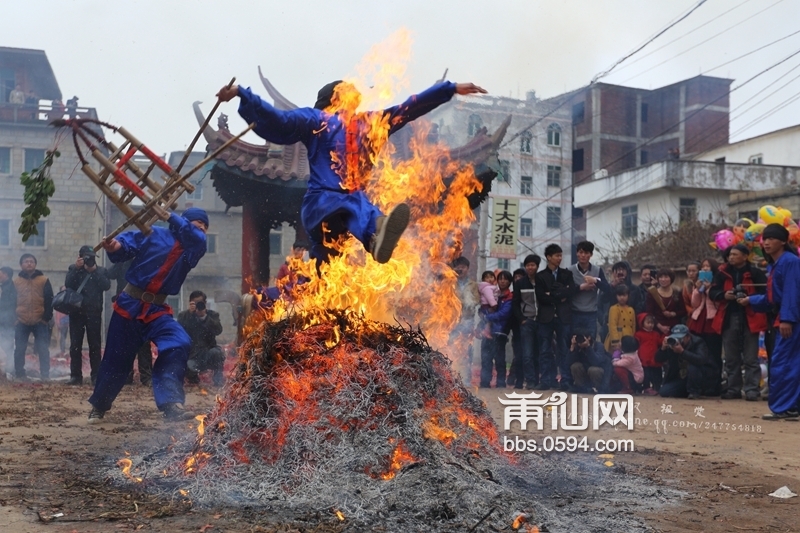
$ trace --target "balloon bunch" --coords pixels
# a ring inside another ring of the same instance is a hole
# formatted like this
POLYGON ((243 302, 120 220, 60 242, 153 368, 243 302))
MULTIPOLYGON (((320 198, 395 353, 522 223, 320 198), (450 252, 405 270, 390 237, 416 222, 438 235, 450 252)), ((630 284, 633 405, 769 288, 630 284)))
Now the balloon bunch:
POLYGON ((742 218, 736 221, 732 228, 722 229, 713 235, 713 242, 708 243, 712 248, 721 251, 740 243, 746 245, 751 252, 749 258, 753 263, 761 263, 764 257, 761 245, 761 234, 767 225, 775 223, 780 224, 787 228, 789 232, 789 241, 797 247, 800 246, 800 228, 792 217, 792 213, 787 209, 770 205, 764 205, 758 211, 759 219, 755 222, 747 218, 742 218))

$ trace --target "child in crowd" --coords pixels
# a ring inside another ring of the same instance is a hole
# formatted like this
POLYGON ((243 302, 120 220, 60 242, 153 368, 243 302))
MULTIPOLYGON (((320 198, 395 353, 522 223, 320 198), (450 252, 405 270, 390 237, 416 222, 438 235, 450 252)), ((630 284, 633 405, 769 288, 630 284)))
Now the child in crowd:
POLYGON ((638 355, 642 365, 644 373, 644 394, 653 396, 657 395, 662 383, 662 363, 656 362, 655 355, 660 348, 663 342, 664 335, 656 329, 656 318, 652 315, 645 313, 640 313, 637 318, 639 327, 634 336, 639 345, 638 351, 638 355))
POLYGON ((613 345, 621 340, 624 336, 634 336, 636 325, 635 313, 632 307, 628 305, 629 293, 629 287, 625 284, 620 284, 615 287, 615 292, 617 304, 611 306, 609 310, 608 321, 608 334, 605 340, 605 348, 607 352, 612 353, 617 349, 613 345))
POLYGON ((632 394, 635 388, 637 391, 644 380, 644 371, 638 354, 639 344, 633 336, 626 335, 621 338, 621 357, 612 361, 613 369, 616 377, 619 381, 621 385, 620 394, 632 394))
MULTIPOLYGON (((496 274, 492 271, 484 271, 482 275, 482 280, 478 285, 480 300, 480 309, 482 318, 486 314, 497 310, 499 289, 496 283, 496 274)), ((492 334, 490 326, 484 319, 479 329, 483 338, 492 339, 492 334)))

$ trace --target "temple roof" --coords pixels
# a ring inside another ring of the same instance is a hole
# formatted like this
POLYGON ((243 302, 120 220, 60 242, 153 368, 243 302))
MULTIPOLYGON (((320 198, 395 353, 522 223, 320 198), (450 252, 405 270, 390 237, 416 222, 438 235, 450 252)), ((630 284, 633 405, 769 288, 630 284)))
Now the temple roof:
MULTIPOLYGON (((256 181, 277 180, 307 180, 309 176, 309 167, 306 147, 300 143, 289 145, 278 145, 267 142, 258 145, 239 140, 217 156, 217 160, 240 171, 238 174, 243 174, 256 181)), ((493 134, 489 135, 485 128, 480 131, 465 145, 451 149, 450 153, 451 157, 477 165, 486 161, 490 154, 496 151, 506 133, 511 120, 510 115, 493 134)), ((209 126, 202 132, 208 144, 207 151, 211 152, 234 136, 228 129, 227 116, 223 114, 218 119, 217 130, 209 126)), ((268 79, 263 76, 259 66, 259 74, 266 91, 273 100, 276 108, 286 110, 294 109, 298 107, 278 92, 268 79)), ((200 109, 200 102, 194 102, 193 107, 199 126, 203 124, 205 117, 200 109)), ((397 143, 403 136, 396 136, 392 137, 397 143)))

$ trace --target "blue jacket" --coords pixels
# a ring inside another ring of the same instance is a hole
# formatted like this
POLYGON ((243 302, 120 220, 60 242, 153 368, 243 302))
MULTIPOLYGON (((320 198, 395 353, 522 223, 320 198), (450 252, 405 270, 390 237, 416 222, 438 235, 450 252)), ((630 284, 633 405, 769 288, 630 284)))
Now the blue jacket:
MULTIPOLYGON (((346 126, 337 114, 330 114, 314 108, 300 108, 292 110, 279 110, 252 93, 250 89, 239 87, 239 114, 249 123, 256 123, 255 133, 271 143, 286 145, 301 142, 307 149, 310 171, 308 187, 302 210, 302 222, 307 230, 317 227, 330 215, 329 196, 318 192, 327 191, 341 194, 348 193, 341 187, 341 177, 345 174, 340 166, 335 166, 331 154, 335 152, 337 161, 345 165, 346 126)), ((388 116, 389 136, 407 124, 450 100, 455 93, 455 83, 442 81, 419 94, 412 96, 403 103, 386 109, 381 112, 388 116)), ((360 121, 358 132, 358 145, 363 148, 366 131, 364 121, 360 121)))
POLYGON ((492 334, 498 334, 507 335, 509 321, 512 315, 512 306, 513 294, 509 292, 505 296, 501 296, 502 300, 498 302, 497 310, 494 312, 485 314, 485 318, 490 324, 492 334))
MULTIPOLYGON (((125 276, 127 282, 147 292, 172 295, 178 294, 186 277, 206 252, 206 235, 185 219, 173 213, 168 220, 170 228, 154 227, 148 236, 139 231, 122 233, 116 238, 122 247, 114 253, 107 253, 112 264, 133 260, 125 276)), ((148 322, 164 314, 171 314, 172 310, 168 305, 158 305, 142 302, 123 292, 114 303, 114 310, 127 318, 138 318, 148 322)))

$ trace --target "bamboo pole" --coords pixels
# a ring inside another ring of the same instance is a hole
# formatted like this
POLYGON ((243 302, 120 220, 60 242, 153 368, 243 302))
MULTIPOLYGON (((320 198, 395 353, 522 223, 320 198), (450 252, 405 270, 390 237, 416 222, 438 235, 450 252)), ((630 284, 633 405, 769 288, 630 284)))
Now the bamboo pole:
MULTIPOLYGON (((176 169, 176 173, 180 174, 181 171, 199 138, 205 129, 208 126, 211 119, 217 110, 222 101, 218 98, 215 104, 202 125, 196 134, 176 169)), ((236 79, 234 76, 226 87, 227 88, 231 88, 236 79)))

